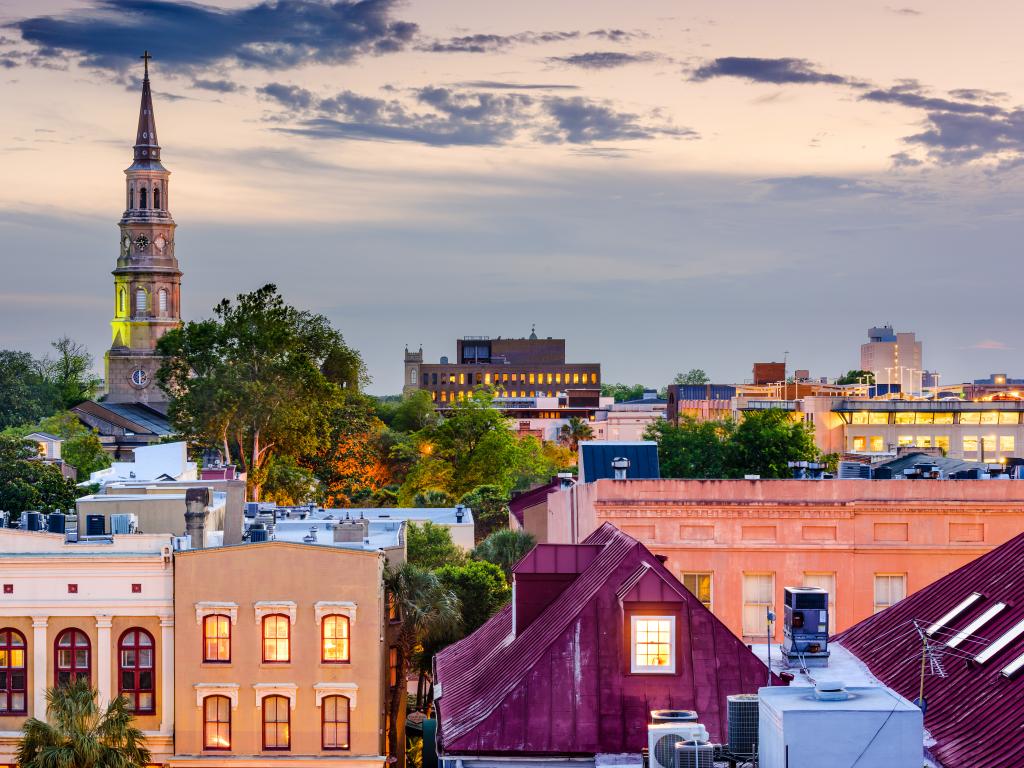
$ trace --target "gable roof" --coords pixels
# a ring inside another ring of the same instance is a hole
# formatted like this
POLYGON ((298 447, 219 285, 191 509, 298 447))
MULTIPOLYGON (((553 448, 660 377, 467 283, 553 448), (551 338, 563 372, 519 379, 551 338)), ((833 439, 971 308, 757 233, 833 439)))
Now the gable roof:
POLYGON ((925 678, 926 711, 924 725, 936 743, 929 749, 946 768, 982 766, 1001 768, 1019 765, 1024 749, 1024 668, 1008 675, 1003 672, 1017 659, 1024 659, 1024 632, 1013 637, 1012 629, 1024 625, 1024 536, 1020 535, 839 635, 835 640, 862 660, 878 679, 913 701, 919 694, 922 639, 914 624, 915 620, 927 631, 940 620, 931 637, 938 646, 951 641, 956 646, 941 655, 945 677, 929 674, 925 678), (958 613, 954 611, 976 592, 980 596, 958 613), (997 651, 988 658, 974 659, 990 647, 997 651), (973 630, 954 643, 954 638, 968 626, 973 630), (989 611, 996 612, 988 621, 980 621, 989 611), (1011 638, 1000 649, 1001 638, 1011 638))
POLYGON ((508 605, 473 634, 441 651, 434 659, 438 685, 439 749, 452 754, 583 754, 622 750, 621 744, 642 741, 649 708, 700 708, 702 722, 716 735, 723 736, 725 696, 754 690, 765 681, 766 667, 640 543, 606 522, 581 544, 534 549, 515 569, 531 573, 538 558, 559 563, 539 570, 574 577, 526 627, 515 634, 513 607, 508 605), (689 674, 686 679, 667 676, 635 676, 623 682, 620 630, 600 622, 621 615, 621 602, 636 600, 649 604, 667 601, 683 606, 679 654, 689 674), (551 717, 570 717, 572 724, 537 733, 528 727, 522 708, 528 700, 535 715, 549 705, 551 717), (573 701, 569 713, 549 701, 530 700, 537 691, 573 701), (596 748, 604 730, 618 729, 617 750, 596 748), (606 714, 615 728, 597 722, 598 714, 606 714), (568 548, 584 550, 570 564, 568 548))
POLYGON ((579 474, 580 482, 587 483, 602 479, 615 477, 611 464, 612 460, 618 457, 625 457, 631 462, 627 472, 627 479, 660 479, 660 472, 657 449, 657 444, 653 441, 620 442, 598 441, 584 441, 579 444, 579 474))

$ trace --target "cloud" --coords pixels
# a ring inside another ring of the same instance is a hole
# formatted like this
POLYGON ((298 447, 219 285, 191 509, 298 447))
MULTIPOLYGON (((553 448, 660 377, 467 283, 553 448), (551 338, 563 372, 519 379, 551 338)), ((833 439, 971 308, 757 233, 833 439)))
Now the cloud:
POLYGON ((703 81, 719 77, 735 77, 750 81, 777 84, 812 84, 821 83, 828 84, 851 85, 855 84, 845 76, 819 71, 808 60, 796 58, 721 57, 711 60, 694 70, 691 75, 692 80, 703 81))
POLYGON ((224 79, 212 80, 214 79, 197 79, 192 80, 192 86, 198 89, 211 91, 221 93, 230 93, 242 90, 242 87, 232 81, 224 79))
POLYGON ((977 342, 970 346, 972 349, 985 350, 1011 350, 1010 345, 1005 342, 991 339, 986 339, 977 342))
POLYGON ((305 110, 313 106, 317 99, 313 92, 301 87, 279 83, 271 83, 257 89, 257 93, 293 110, 305 110))
POLYGON ((776 198, 786 200, 811 200, 829 197, 862 198, 895 195, 894 190, 879 183, 853 178, 828 176, 804 175, 802 176, 766 178, 755 182, 768 188, 776 198))
POLYGON ((894 103, 909 107, 935 111, 962 113, 976 113, 990 115, 1000 114, 1003 109, 995 105, 981 104, 970 101, 954 101, 947 99, 927 96, 916 90, 910 90, 905 86, 886 89, 876 89, 863 94, 860 98, 864 100, 886 103, 894 103))
POLYGON ((893 14, 907 16, 918 16, 922 15, 922 12, 913 8, 907 7, 894 8, 886 6, 886 10, 893 14))
POLYGON ((548 57, 548 62, 559 63, 586 69, 605 69, 619 67, 635 63, 650 61, 657 57, 650 53, 642 53, 634 54, 622 52, 606 51, 596 51, 560 57, 548 57))
POLYGON ((478 81, 466 81, 453 84, 458 87, 491 90, 578 90, 579 86, 575 85, 565 84, 533 83, 517 83, 498 81, 476 80, 478 81))
POLYGON ((638 38, 647 37, 646 33, 638 31, 629 31, 617 29, 604 29, 594 30, 588 33, 588 36, 599 38, 618 43, 638 38))
POLYGON ((80 58, 84 65, 119 71, 137 62, 137 51, 147 39, 157 42, 156 61, 169 70, 190 71, 229 61, 243 67, 275 70, 310 63, 345 63, 359 56, 397 51, 406 46, 418 30, 415 24, 391 18, 397 0, 267 0, 254 5, 232 9, 166 0, 94 0, 85 8, 56 15, 27 18, 8 24, 39 52, 53 51, 80 58))
POLYGON ((566 98, 552 97, 545 102, 544 108, 555 124, 540 133, 539 139, 549 143, 589 144, 593 142, 649 139, 661 136, 696 139, 700 135, 689 129, 656 124, 636 114, 617 111, 607 104, 590 101, 580 97, 566 98))
POLYGON ((558 31, 538 32, 527 31, 521 33, 506 35, 480 33, 439 40, 420 46, 420 50, 441 53, 459 52, 464 53, 488 53, 498 51, 520 43, 533 45, 571 40, 579 37, 579 31, 558 31))
POLYGON ((977 114, 963 114, 947 112, 928 112, 925 130, 904 139, 907 143, 919 145, 925 150, 929 158, 941 164, 961 164, 985 158, 998 160, 1005 163, 1018 164, 1024 159, 1024 109, 1004 112, 997 115, 977 114))
POLYGON ((997 91, 991 91, 975 88, 961 88, 948 91, 949 95, 957 99, 976 101, 998 101, 1004 99, 1009 95, 1005 92, 997 91))

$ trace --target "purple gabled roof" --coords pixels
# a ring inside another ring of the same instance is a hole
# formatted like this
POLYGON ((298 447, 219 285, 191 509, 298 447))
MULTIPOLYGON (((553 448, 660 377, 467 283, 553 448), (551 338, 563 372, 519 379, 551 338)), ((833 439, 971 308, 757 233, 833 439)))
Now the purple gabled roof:
POLYGON ((525 509, 540 503, 552 492, 558 488, 560 482, 557 477, 546 483, 513 496, 508 505, 510 512, 516 519, 520 525, 524 525, 525 509))
POLYGON ((765 683, 767 671, 754 654, 689 593, 648 549, 610 524, 605 524, 581 544, 536 549, 515 568, 525 589, 546 572, 571 581, 551 592, 550 602, 516 635, 512 607, 506 607, 475 633, 440 652, 435 659, 438 686, 439 750, 447 754, 589 755, 598 753, 637 752, 644 746, 650 709, 664 708, 696 709, 714 739, 724 737, 727 695, 754 692, 765 683), (626 611, 669 611, 677 617, 677 673, 673 675, 630 675, 626 611), (574 546, 582 556, 569 557, 574 546))
POLYGON ((930 750, 945 768, 1006 768, 1020 766, 1024 755, 1024 674, 1005 677, 1001 671, 1024 654, 1024 634, 1018 636, 983 664, 973 659, 1024 619, 1024 533, 837 636, 836 640, 862 660, 876 677, 912 701, 919 696, 922 640, 914 625, 915 619, 927 630, 973 594, 981 595, 965 610, 931 635, 938 648, 999 603, 1007 606, 949 651, 940 655, 946 677, 928 673, 923 681, 927 707, 924 725, 936 743, 930 750))

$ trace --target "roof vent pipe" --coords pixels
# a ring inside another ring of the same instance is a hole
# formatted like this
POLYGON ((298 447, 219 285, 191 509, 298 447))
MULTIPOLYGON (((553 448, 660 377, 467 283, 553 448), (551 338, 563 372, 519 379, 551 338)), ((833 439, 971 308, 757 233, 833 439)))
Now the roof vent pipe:
POLYGON ((627 474, 631 463, 629 459, 625 457, 616 457, 612 459, 611 464, 614 474, 614 479, 619 480, 623 480, 627 479, 627 474))

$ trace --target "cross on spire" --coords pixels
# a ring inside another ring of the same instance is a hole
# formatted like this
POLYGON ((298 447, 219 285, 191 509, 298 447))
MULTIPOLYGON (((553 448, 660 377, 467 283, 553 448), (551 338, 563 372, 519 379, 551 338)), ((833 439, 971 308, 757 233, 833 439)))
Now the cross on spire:
POLYGON ((139 57, 144 61, 144 77, 148 79, 148 62, 152 57, 148 50, 145 50, 143 55, 139 57))

